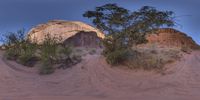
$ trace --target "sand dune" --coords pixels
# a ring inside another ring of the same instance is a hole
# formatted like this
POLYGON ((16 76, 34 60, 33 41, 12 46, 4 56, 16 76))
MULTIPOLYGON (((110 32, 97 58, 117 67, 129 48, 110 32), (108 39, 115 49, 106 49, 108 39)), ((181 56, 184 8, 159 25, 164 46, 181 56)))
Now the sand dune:
POLYGON ((45 76, 41 76, 37 74, 34 70, 26 68, 22 68, 23 66, 18 65, 14 63, 3 60, 2 54, 1 52, 0 69, 0 100, 200 100, 200 51, 195 51, 190 54, 186 54, 181 60, 175 63, 165 66, 169 69, 165 73, 165 75, 162 75, 155 72, 134 71, 130 71, 123 69, 115 68, 117 67, 112 68, 106 64, 101 55, 89 55, 85 56, 83 61, 79 64, 71 68, 64 70, 58 70, 54 74, 45 76))

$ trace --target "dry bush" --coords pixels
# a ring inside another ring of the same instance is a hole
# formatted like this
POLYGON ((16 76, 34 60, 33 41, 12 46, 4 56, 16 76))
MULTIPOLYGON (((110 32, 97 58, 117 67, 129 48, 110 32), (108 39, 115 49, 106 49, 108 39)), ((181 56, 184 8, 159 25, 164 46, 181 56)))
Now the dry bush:
POLYGON ((137 69, 150 70, 154 70, 152 69, 157 70, 159 70, 163 68, 163 60, 162 58, 158 56, 154 56, 148 55, 144 53, 141 53, 137 55, 137 56, 129 58, 125 63, 126 66, 128 66, 128 68, 133 69, 137 69))
POLYGON ((23 41, 25 42, 21 43, 20 50, 21 51, 19 57, 18 58, 18 62, 23 65, 30 67, 33 67, 38 60, 38 59, 35 55, 35 53, 37 49, 37 45, 29 42, 30 41, 23 41))
POLYGON ((21 64, 27 66, 31 66, 31 67, 35 65, 36 60, 35 56, 34 56, 36 48, 37 48, 37 45, 29 42, 29 41, 25 39, 25 34, 24 30, 20 30, 16 32, 11 32, 6 34, 2 37, 0 38, 3 38, 4 42, 5 51, 5 55, 8 60, 12 60, 16 61, 21 64))
POLYGON ((108 63, 112 65, 116 65, 120 64, 126 60, 129 54, 129 51, 125 49, 120 49, 122 50, 116 50, 107 54, 106 57, 107 64, 108 63))
POLYGON ((134 53, 134 55, 128 59, 128 60, 123 63, 127 66, 129 66, 127 67, 131 69, 135 69, 152 70, 161 71, 163 70, 165 65, 169 63, 175 62, 176 60, 180 59, 180 55, 178 50, 174 49, 166 49, 168 50, 162 49, 164 50, 160 49, 156 48, 158 49, 154 49, 155 51, 156 52, 152 52, 152 49, 143 49, 145 50, 138 49, 139 51, 134 53))
POLYGON ((58 42, 61 38, 62 37, 51 36, 47 34, 43 43, 41 46, 40 51, 40 56, 42 63, 42 65, 40 69, 40 74, 49 74, 53 73, 56 68, 60 68, 65 69, 71 67, 76 64, 80 62, 82 60, 81 57, 82 56, 76 56, 73 51, 74 51, 72 46, 70 45, 58 44, 58 42))
POLYGON ((50 74, 54 72, 56 63, 57 64, 59 64, 63 66, 63 68, 67 68, 72 66, 80 62, 81 60, 81 56, 79 56, 72 52, 73 50, 73 48, 69 46, 67 46, 63 44, 59 44, 58 41, 60 41, 62 38, 59 36, 51 36, 50 34, 46 34, 45 39, 43 43, 39 45, 34 43, 37 43, 36 40, 33 44, 33 42, 31 42, 27 39, 25 38, 24 31, 20 31, 16 33, 11 33, 6 35, 5 37, 5 41, 6 41, 4 45, 6 46, 5 55, 7 59, 16 61, 17 62, 21 64, 29 67, 33 67, 37 62, 40 62, 41 63, 41 67, 39 69, 39 73, 42 74, 50 74))

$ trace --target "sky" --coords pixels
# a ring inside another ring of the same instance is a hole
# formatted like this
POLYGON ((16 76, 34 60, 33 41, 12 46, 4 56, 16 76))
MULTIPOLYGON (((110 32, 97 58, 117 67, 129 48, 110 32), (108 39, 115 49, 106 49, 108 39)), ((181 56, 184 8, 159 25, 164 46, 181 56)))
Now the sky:
POLYGON ((200 0, 0 0, 0 33, 13 32, 17 31, 18 30, 24 28, 28 31, 33 27, 39 24, 44 23, 50 20, 58 19, 63 20, 73 20, 85 22, 89 24, 92 24, 90 20, 86 18, 82 17, 82 15, 85 11, 89 10, 93 10, 96 6, 100 6, 109 3, 115 3, 129 10, 134 11, 142 7, 143 6, 151 6, 155 7, 160 10, 167 10, 174 11, 176 15, 177 16, 175 21, 180 24, 173 28, 175 28, 185 33, 190 36, 199 44, 200 44, 200 12, 199 13, 200 7, 200 0))

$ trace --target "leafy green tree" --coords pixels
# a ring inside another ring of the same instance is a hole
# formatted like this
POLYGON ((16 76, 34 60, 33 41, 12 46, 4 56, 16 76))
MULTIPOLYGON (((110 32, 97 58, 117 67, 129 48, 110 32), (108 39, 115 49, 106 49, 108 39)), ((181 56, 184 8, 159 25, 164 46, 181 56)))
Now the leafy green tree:
POLYGON ((175 25, 174 22, 174 13, 171 11, 161 11, 156 9, 156 8, 148 6, 145 6, 143 7, 137 11, 132 12, 132 13, 130 17, 132 18, 130 19, 132 22, 128 28, 124 31, 128 38, 130 44, 140 44, 146 42, 146 37, 145 39, 146 34, 156 33, 156 30, 160 28, 167 27, 173 27, 175 25))
POLYGON ((6 54, 8 59, 12 59, 15 60, 19 55, 20 57, 21 51, 21 44, 25 42, 25 31, 24 29, 20 29, 22 30, 18 30, 17 32, 10 32, 2 34, 1 32, 0 37, 0 41, 3 43, 7 50, 6 49, 6 54))
POLYGON ((97 28, 103 31, 107 34, 114 34, 120 32, 124 25, 128 22, 129 12, 128 10, 121 7, 119 7, 115 4, 108 4, 98 7, 96 7, 95 11, 88 11, 83 14, 84 18, 85 17, 91 18, 94 25, 96 25, 97 28))
POLYGON ((103 42, 105 48, 104 50, 104 54, 108 60, 106 61, 111 62, 113 63, 110 64, 118 64, 120 60, 121 61, 125 60, 123 55, 127 55, 127 52, 134 46, 132 45, 136 45, 147 42, 146 37, 145 39, 146 34, 156 33, 156 30, 163 27, 173 27, 174 25, 174 13, 171 11, 161 11, 156 9, 156 8, 148 6, 145 6, 138 10, 132 12, 122 7, 120 7, 116 4, 105 4, 105 5, 98 7, 94 8, 96 9, 92 11, 86 11, 83 15, 83 16, 88 18, 92 20, 92 21, 95 26, 106 34, 106 36, 103 42), (115 60, 113 61, 113 59, 117 59, 115 60))

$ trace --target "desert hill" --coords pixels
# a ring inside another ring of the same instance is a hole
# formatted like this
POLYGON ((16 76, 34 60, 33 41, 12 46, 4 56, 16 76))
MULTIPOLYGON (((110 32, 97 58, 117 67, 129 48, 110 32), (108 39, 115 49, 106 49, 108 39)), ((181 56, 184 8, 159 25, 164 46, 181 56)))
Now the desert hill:
MULTIPOLYGON (((31 29, 28 33, 28 38, 33 41, 38 41, 36 42, 41 43, 44 39, 46 34, 49 34, 53 36, 58 36, 62 37, 62 38, 60 42, 63 42, 67 40, 67 39, 75 41, 76 43, 73 44, 78 44, 77 42, 81 42, 80 44, 87 44, 95 42, 97 39, 94 38, 99 38, 101 39, 105 37, 104 33, 97 29, 85 23, 77 21, 71 21, 57 20, 53 20, 46 23, 37 25, 37 26, 31 29), (86 34, 85 36, 83 35, 86 34)), ((193 41, 191 37, 188 36, 184 33, 174 29, 170 28, 162 28, 157 31, 157 34, 151 34, 147 36, 148 44, 156 44, 160 46, 161 47, 183 47, 194 48, 198 48, 198 45, 193 41)))
MULTIPOLYGON (((79 53, 82 57, 82 61, 75 65, 64 70, 62 69, 56 69, 56 72, 50 75, 44 76, 39 75, 38 72, 39 65, 37 63, 35 67, 27 67, 12 61, 7 60, 4 55, 5 51, 0 51, 0 100, 25 100, 29 99, 34 100, 77 100, 81 98, 83 100, 131 100, 135 99, 142 100, 190 100, 188 99, 199 100, 200 96, 200 51, 194 50, 189 54, 181 52, 180 49, 169 47, 178 47, 187 46, 191 48, 195 48, 199 46, 189 37, 183 33, 173 29, 160 29, 158 34, 149 35, 147 38, 150 42, 146 44, 157 44, 168 48, 155 48, 156 51, 148 50, 144 49, 145 55, 150 55, 148 54, 156 55, 154 59, 144 58, 132 61, 131 62, 137 66, 135 62, 144 64, 144 59, 148 59, 146 65, 162 65, 164 63, 156 64, 165 60, 170 63, 165 65, 165 68, 162 73, 157 73, 156 71, 134 70, 127 69, 123 64, 116 67, 109 65, 101 54, 103 49, 99 48, 94 49, 81 47, 74 48, 75 53, 79 53), (180 52, 181 58, 177 57, 180 52), (95 52, 91 53, 89 52, 95 50, 95 52)), ((61 21, 51 21, 47 23, 39 25, 32 29, 29 33, 29 38, 34 40, 34 36, 40 42, 42 42, 45 35, 49 32, 52 34, 57 35, 61 34, 66 40, 75 40, 75 41, 83 39, 84 43, 89 43, 84 39, 92 40, 88 42, 95 41, 92 37, 104 38, 104 35, 98 30, 88 25, 81 22, 61 21), (92 35, 81 36, 85 34, 94 34, 92 35)))
POLYGON ((151 34, 147 36, 147 39, 150 44, 156 43, 158 45, 162 47, 186 47, 194 49, 194 48, 198 48, 198 46, 192 38, 188 36, 184 33, 174 29, 170 28, 161 28, 163 29, 159 29, 157 33, 158 34, 151 34))
POLYGON ((28 37, 31 41, 35 41, 39 43, 41 43, 44 39, 46 34, 50 34, 51 36, 55 36, 62 37, 61 41, 59 42, 62 42, 71 37, 72 37, 78 33, 83 31, 84 32, 89 32, 91 33, 92 31, 92 34, 96 34, 98 38, 104 38, 104 34, 102 32, 95 28, 85 23, 77 21, 73 21, 57 20, 54 20, 50 21, 46 23, 37 25, 37 26, 31 29, 28 33, 28 37))

